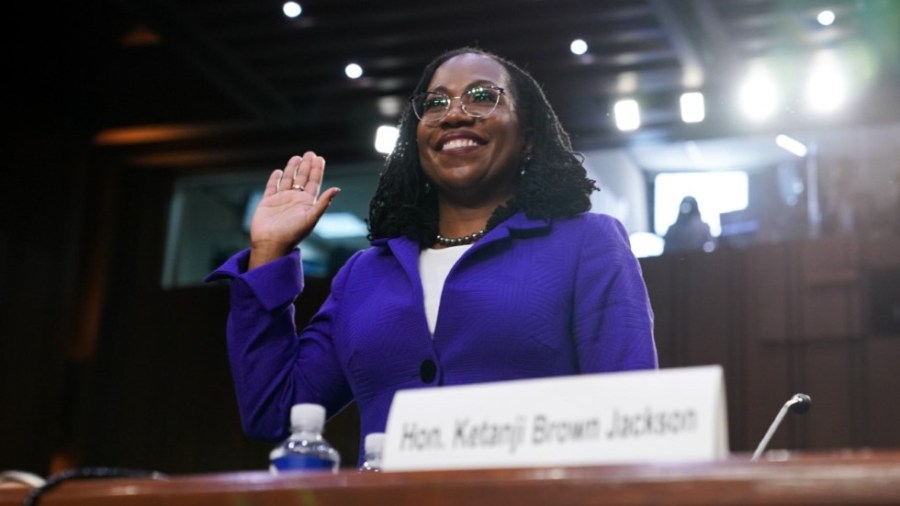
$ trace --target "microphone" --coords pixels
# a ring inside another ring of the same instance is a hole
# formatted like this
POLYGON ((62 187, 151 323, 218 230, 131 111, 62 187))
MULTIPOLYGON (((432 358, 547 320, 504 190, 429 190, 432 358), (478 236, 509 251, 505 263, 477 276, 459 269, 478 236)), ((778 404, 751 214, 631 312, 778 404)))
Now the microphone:
POLYGON ((797 393, 783 405, 770 427, 756 449, 750 461, 756 461, 765 450, 770 440, 774 434, 789 409, 797 414, 802 414, 808 411, 812 402, 810 396, 802 393, 797 393))

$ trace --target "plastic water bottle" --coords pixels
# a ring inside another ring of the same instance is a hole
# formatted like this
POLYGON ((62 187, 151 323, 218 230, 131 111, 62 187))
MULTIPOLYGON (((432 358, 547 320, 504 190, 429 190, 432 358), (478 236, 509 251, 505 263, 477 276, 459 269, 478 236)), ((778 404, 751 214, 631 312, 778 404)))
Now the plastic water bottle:
POLYGON ((361 472, 380 472, 384 445, 385 434, 378 432, 367 434, 364 440, 364 449, 365 459, 359 470, 361 472))
POLYGON ((304 403, 292 406, 290 417, 292 434, 269 453, 270 471, 275 474, 286 472, 321 470, 330 470, 337 473, 340 463, 340 455, 322 436, 325 420, 326 411, 321 405, 304 403))

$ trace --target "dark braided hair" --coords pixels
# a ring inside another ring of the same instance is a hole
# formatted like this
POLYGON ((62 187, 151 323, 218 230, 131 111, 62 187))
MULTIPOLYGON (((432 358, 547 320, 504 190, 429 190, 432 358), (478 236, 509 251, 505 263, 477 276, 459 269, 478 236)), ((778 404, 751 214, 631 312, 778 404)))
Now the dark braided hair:
MULTIPOLYGON (((520 126, 527 134, 531 149, 525 175, 519 178, 513 199, 495 210, 486 227, 490 230, 519 210, 524 211, 529 218, 550 220, 572 216, 590 209, 590 194, 598 189, 594 180, 588 179, 581 155, 573 152, 570 140, 538 83, 526 72, 508 60, 477 48, 465 47, 444 53, 427 65, 413 95, 426 91, 438 67, 455 56, 472 53, 487 56, 504 67, 509 77, 510 93, 515 102, 520 126)), ((438 204, 436 190, 426 191, 427 178, 420 167, 416 133, 418 120, 408 106, 401 116, 398 141, 394 150, 387 158, 376 192, 370 203, 368 224, 370 240, 406 236, 417 241, 423 248, 433 244, 438 230, 438 204)))

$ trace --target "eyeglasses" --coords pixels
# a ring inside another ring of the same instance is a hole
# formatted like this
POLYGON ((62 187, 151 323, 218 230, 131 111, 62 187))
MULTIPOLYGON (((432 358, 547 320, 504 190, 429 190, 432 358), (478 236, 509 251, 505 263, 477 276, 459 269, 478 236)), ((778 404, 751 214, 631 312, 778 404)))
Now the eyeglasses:
POLYGON ((471 117, 480 118, 488 116, 495 111, 502 95, 504 94, 504 89, 496 86, 478 86, 467 90, 462 96, 452 97, 442 92, 426 92, 413 96, 410 100, 413 110, 417 118, 428 124, 436 124, 448 115, 453 100, 459 99, 462 111, 471 117))

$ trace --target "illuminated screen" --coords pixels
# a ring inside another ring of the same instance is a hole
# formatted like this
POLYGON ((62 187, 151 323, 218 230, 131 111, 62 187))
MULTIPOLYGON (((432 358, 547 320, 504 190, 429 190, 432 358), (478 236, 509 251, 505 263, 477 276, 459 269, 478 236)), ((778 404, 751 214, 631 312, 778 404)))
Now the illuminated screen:
POLYGON ((721 232, 719 215, 723 213, 746 209, 748 204, 748 178, 746 173, 741 171, 728 171, 726 172, 683 172, 658 174, 654 181, 654 230, 661 237, 676 220, 681 202, 685 196, 692 196, 697 200, 702 220, 709 225, 712 235, 719 236, 721 232))

